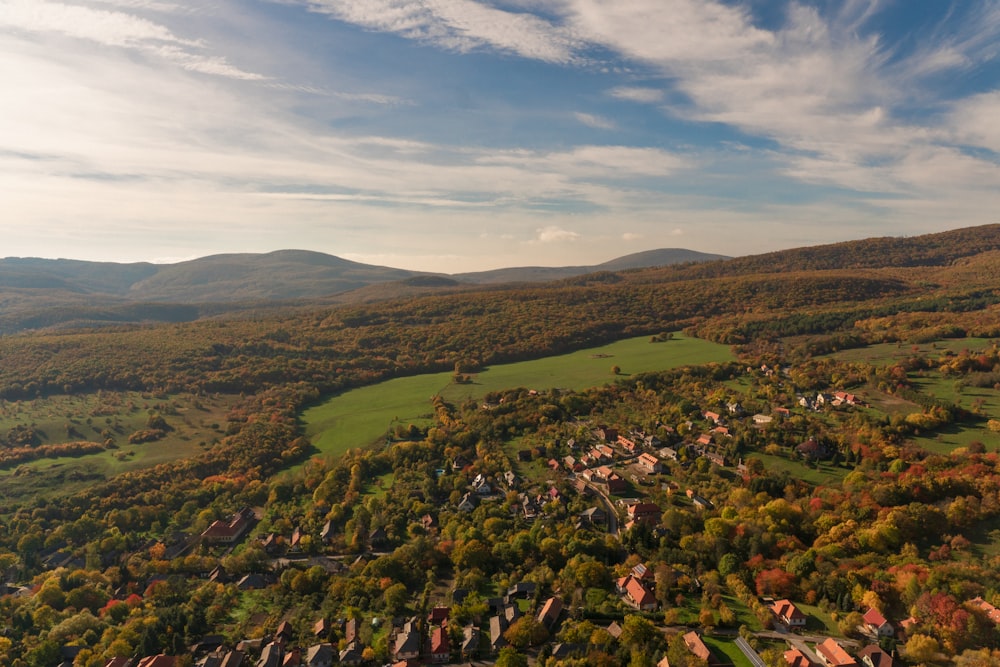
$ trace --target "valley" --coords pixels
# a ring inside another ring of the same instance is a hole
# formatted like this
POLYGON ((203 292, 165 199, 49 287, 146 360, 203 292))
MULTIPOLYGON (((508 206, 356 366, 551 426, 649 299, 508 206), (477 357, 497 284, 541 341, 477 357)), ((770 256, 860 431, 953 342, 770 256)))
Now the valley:
POLYGON ((543 283, 473 288, 342 305, 304 300, 194 316, 192 321, 28 330, 0 337, 0 570, 7 586, 0 598, 0 665, 104 667, 109 661, 168 656, 178 665, 269 664, 274 655, 297 656, 288 666, 419 662, 560 665, 786 666, 843 654, 860 665, 873 655, 912 665, 989 665, 1000 659, 1000 576, 1000 294, 995 283, 1000 227, 990 226, 904 240, 874 239, 703 264, 605 271, 543 283))

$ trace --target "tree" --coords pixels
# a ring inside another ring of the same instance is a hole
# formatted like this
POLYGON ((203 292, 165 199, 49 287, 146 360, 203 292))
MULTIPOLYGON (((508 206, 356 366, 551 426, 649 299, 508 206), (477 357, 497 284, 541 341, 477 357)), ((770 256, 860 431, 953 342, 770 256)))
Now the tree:
POLYGON ((932 662, 937 659, 940 650, 940 646, 937 640, 928 635, 917 633, 909 638, 904 647, 904 654, 909 662, 920 663, 932 662))
POLYGON ((516 649, 509 647, 505 647, 500 650, 496 663, 496 667, 528 667, 528 662, 526 655, 519 653, 516 649))
POLYGON ((622 632, 620 638, 620 642, 624 647, 633 648, 643 648, 650 644, 661 635, 655 625, 650 621, 640 616, 632 614, 626 617, 622 625, 622 632))

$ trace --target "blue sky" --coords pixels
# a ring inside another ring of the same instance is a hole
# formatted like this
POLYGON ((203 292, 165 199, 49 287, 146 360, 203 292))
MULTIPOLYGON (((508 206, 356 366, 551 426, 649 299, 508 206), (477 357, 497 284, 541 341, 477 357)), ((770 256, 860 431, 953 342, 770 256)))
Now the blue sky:
POLYGON ((875 236, 913 235, 1000 221, 1000 2, 924 0, 842 1, 580 0, 0 0, 0 254, 119 261, 174 261, 217 253, 306 248, 374 264, 449 272, 522 265, 592 264, 640 250, 672 246, 732 255, 875 236))

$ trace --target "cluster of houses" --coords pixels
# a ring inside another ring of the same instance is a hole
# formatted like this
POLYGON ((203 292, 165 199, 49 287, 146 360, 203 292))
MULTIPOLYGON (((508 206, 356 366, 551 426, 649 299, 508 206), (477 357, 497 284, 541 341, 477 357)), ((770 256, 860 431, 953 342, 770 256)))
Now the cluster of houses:
MULTIPOLYGON (((784 653, 784 658, 790 667, 893 667, 893 657, 876 643, 882 638, 895 637, 898 629, 885 618, 879 610, 873 607, 865 612, 859 631, 872 642, 860 649, 854 656, 850 655, 843 645, 832 637, 816 644, 814 654, 810 656, 800 648, 791 648, 784 653)), ((806 626, 807 617, 792 601, 785 599, 771 602, 770 607, 777 623, 789 629, 801 629, 806 626)), ((901 630, 914 621, 909 619, 901 624, 901 630)))

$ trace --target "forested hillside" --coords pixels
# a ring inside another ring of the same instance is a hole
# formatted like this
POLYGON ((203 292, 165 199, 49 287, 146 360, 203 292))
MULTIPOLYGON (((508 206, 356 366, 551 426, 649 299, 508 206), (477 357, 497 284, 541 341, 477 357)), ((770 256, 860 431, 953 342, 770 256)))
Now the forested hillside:
POLYGON ((787 645, 769 629, 790 621, 769 605, 782 599, 800 610, 805 651, 830 640, 859 660, 879 649, 908 664, 1000 665, 1000 550, 1000 282, 1000 226, 906 239, 877 239, 700 265, 590 274, 530 288, 492 289, 343 306, 301 304, 181 323, 17 334, 0 338, 0 562, 7 589, 0 599, 0 665, 106 665, 110 659, 168 656, 177 667, 241 659, 247 664, 309 664, 309 655, 374 665, 406 660, 557 665, 655 665, 665 656, 674 667, 703 667, 718 658, 749 665, 733 639, 741 635, 769 667, 785 667, 787 645), (626 375, 608 358, 609 384, 575 391, 514 387, 456 404, 430 395, 420 424, 392 423, 382 439, 321 459, 303 435, 302 410, 336 393, 401 375, 454 370, 454 382, 471 384, 484 367, 582 349, 630 336, 646 336, 667 354, 678 330, 734 346, 738 362, 626 375))

